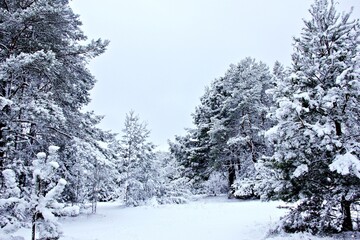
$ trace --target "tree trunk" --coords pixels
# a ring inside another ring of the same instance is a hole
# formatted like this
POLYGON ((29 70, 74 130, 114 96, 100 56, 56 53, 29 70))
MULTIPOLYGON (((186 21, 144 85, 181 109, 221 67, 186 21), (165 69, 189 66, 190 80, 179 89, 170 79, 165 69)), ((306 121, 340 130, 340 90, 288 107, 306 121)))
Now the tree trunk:
POLYGON ((36 212, 33 216, 32 223, 32 235, 31 240, 36 240, 36 224, 37 216, 36 212))
POLYGON ((236 177, 236 170, 234 164, 231 162, 229 162, 228 171, 228 187, 229 191, 228 198, 232 198, 233 196, 233 191, 232 186, 235 181, 236 177))
POLYGON ((4 129, 6 126, 5 124, 1 123, 0 124, 0 171, 4 169, 4 166, 5 150, 6 143, 5 138, 4 129))
POLYGON ((353 231, 353 228, 351 214, 351 208, 350 210, 351 202, 349 201, 347 201, 343 199, 341 202, 341 207, 343 218, 342 231, 353 231))
POLYGON ((337 121, 335 121, 336 134, 337 136, 341 136, 342 134, 341 123, 337 121))

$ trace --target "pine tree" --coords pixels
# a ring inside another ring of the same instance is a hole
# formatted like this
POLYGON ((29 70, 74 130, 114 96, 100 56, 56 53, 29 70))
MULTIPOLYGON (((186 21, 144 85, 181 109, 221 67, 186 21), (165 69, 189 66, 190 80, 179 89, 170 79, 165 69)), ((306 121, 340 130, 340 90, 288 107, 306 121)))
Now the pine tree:
POLYGON ((150 132, 147 128, 146 124, 141 122, 138 116, 131 110, 126 116, 125 121, 125 126, 123 130, 123 134, 120 141, 120 146, 118 170, 121 174, 120 184, 124 189, 124 201, 126 205, 133 206, 138 206, 155 195, 156 191, 156 167, 154 163, 155 158, 154 151, 154 144, 148 141, 150 132))
MULTIPOLYGON (((1 143, 3 147, 0 156, 0 167, 7 168, 14 163, 31 166, 31 159, 36 153, 47 148, 47 143, 55 143, 60 146, 60 140, 67 141, 74 126, 78 125, 81 118, 80 108, 89 102, 89 91, 93 86, 95 81, 86 68, 85 65, 89 59, 102 53, 108 43, 99 40, 83 46, 78 42, 87 38, 79 28, 81 23, 68 5, 68 1, 60 0, 48 1, 44 0, 34 1, 23 1, 15 0, 10 2, 5 0, 1 4, 1 36, 0 71, 1 127, 1 143), (29 156, 29 152, 34 153, 29 156)), ((24 184, 25 179, 21 179, 20 184, 24 184)))
POLYGON ((300 38, 294 38, 294 45, 295 51, 292 57, 292 66, 288 77, 284 75, 278 75, 279 81, 275 90, 276 108, 272 115, 273 120, 278 124, 267 132, 275 147, 275 152, 272 158, 272 168, 277 171, 277 181, 272 192, 283 200, 292 202, 300 200, 298 207, 283 219, 283 227, 286 231, 293 232, 297 231, 328 232, 353 230, 350 208, 351 204, 359 200, 360 194, 359 164, 360 150, 359 141, 360 119, 359 102, 360 98, 359 67, 359 22, 350 20, 350 13, 340 15, 336 12, 334 1, 316 0, 310 10, 312 18, 306 22, 300 38))
MULTIPOLYGON (((178 139, 182 141, 182 151, 186 153, 187 158, 180 160, 185 164, 196 174, 202 176, 200 180, 204 181, 208 180, 212 173, 216 172, 225 173, 227 177, 228 190, 230 190, 236 179, 254 176, 255 172, 254 165, 268 150, 268 146, 265 142, 263 132, 270 124, 266 117, 271 102, 265 92, 270 86, 271 77, 268 69, 266 65, 262 63, 257 63, 253 58, 246 58, 235 65, 231 65, 225 76, 214 80, 201 99, 201 104, 197 107, 193 117, 196 128, 190 131, 186 138, 178 139)), ((171 150, 175 153, 178 147, 174 144, 171 150)))
MULTIPOLYGON (((59 175, 73 179, 77 172, 73 170, 77 160, 74 155, 68 156, 66 151, 75 140, 82 142, 90 140, 92 146, 101 139, 102 132, 94 127, 95 121, 91 121, 87 114, 80 112, 81 108, 90 102, 89 92, 95 84, 95 80, 86 67, 89 60, 104 52, 108 42, 99 40, 82 45, 86 37, 80 28, 81 24, 77 15, 72 12, 68 0, 43 0, 31 1, 14 0, 0 2, 0 129, 0 171, 6 170, 1 177, 0 182, 15 182, 20 190, 19 199, 27 200, 30 196, 33 174, 32 162, 38 152, 46 152, 50 145, 59 146, 59 175), (9 180, 11 170, 15 175, 15 181, 9 180)), ((0 199, 6 199, 9 194, 5 191, 0 191, 0 199)), ((28 213, 24 211, 22 215, 25 219, 29 219, 28 213)), ((64 200, 68 199, 67 195, 64 200)))
POLYGON ((222 103, 219 114, 212 117, 212 128, 209 132, 211 141, 216 142, 212 149, 214 156, 220 160, 223 165, 229 166, 228 170, 229 174, 229 188, 234 183, 235 179, 231 179, 231 173, 234 174, 233 178, 237 177, 241 179, 255 175, 254 163, 256 163, 266 151, 267 147, 262 133, 269 124, 265 117, 268 111, 269 105, 269 100, 265 92, 270 86, 271 77, 267 66, 261 62, 257 63, 254 59, 246 58, 236 65, 231 65, 224 78, 223 91, 225 98, 222 103))
POLYGON ((64 146, 64 150, 61 153, 61 165, 63 169, 64 175, 68 182, 63 194, 64 200, 73 204, 78 204, 81 206, 91 201, 93 205, 93 211, 96 212, 96 205, 97 201, 108 201, 119 197, 116 181, 118 173, 116 169, 116 161, 118 160, 114 149, 116 145, 115 134, 101 130, 95 126, 101 121, 102 117, 96 116, 91 113, 86 113, 81 123, 76 131, 78 137, 73 137, 68 144, 64 146))
POLYGON ((178 161, 168 152, 156 152, 156 159, 158 171, 158 184, 156 193, 156 197, 157 203, 164 204, 171 203, 175 203, 179 204, 182 203, 186 203, 191 197, 189 179, 183 175, 184 167, 180 165, 178 161))
POLYGON ((209 179, 212 170, 211 163, 209 160, 209 152, 210 144, 209 146, 208 141, 203 138, 208 138, 204 129, 202 136, 200 129, 187 129, 187 134, 184 136, 176 136, 174 142, 169 142, 169 147, 171 155, 183 168, 182 172, 182 176, 189 179, 192 186, 192 191, 196 194, 204 192, 203 183, 209 179))

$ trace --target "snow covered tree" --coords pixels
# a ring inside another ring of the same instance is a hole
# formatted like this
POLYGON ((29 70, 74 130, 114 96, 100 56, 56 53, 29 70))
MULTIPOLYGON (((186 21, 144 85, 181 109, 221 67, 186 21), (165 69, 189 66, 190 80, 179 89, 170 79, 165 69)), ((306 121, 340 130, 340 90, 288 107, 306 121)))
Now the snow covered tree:
POLYGON ((240 178, 248 177, 254 175, 254 165, 266 151, 267 147, 263 135, 264 130, 269 124, 265 117, 269 109, 269 100, 265 92, 270 86, 271 77, 267 66, 261 62, 257 64, 254 59, 246 58, 236 65, 231 65, 225 76, 222 85, 222 93, 225 97, 221 105, 220 112, 211 118, 212 127, 209 132, 210 137, 210 141, 214 143, 210 153, 224 166, 228 166, 228 180, 229 188, 234 183, 236 176, 240 178), (230 174, 234 174, 233 178, 230 174))
POLYGON ((115 150, 116 145, 115 134, 103 131, 95 126, 101 121, 102 117, 96 116, 91 113, 87 113, 79 125, 77 131, 77 137, 73 137, 68 144, 64 146, 64 150, 61 153, 61 165, 63 169, 64 175, 68 182, 63 194, 64 200, 73 204, 78 204, 82 205, 92 201, 95 210, 97 201, 105 201, 115 199, 119 196, 116 181, 118 174, 116 167, 117 156, 115 150))
POLYGON ((58 204, 57 200, 64 189, 67 182, 63 179, 58 177, 55 171, 59 168, 57 152, 60 147, 53 146, 49 146, 49 155, 43 152, 37 153, 37 158, 32 162, 33 174, 32 185, 33 183, 31 196, 29 200, 29 205, 32 216, 32 240, 36 240, 36 228, 38 231, 39 239, 58 239, 62 233, 59 224, 55 215, 62 207, 62 205, 58 204))
MULTIPOLYGON (((35 153, 46 149, 48 143, 55 143, 60 146, 60 140, 66 141, 73 129, 73 122, 78 122, 81 117, 80 108, 89 102, 89 91, 93 86, 95 81, 86 68, 85 65, 89 59, 102 53, 108 43, 99 40, 83 46, 78 42, 87 38, 79 28, 81 23, 68 5, 68 1, 60 0, 49 1, 45 0, 33 1, 23 1, 15 0, 10 2, 4 1, 0 3, 1 30, 0 75, 1 82, 0 87, 0 105, 1 109, 0 122, 1 128, 0 132, 2 148, 0 155, 0 167, 7 168, 15 164, 18 171, 22 168, 19 164, 26 166, 31 165, 31 160, 35 153)), ((26 176, 20 180, 20 184, 25 184, 26 176)))
MULTIPOLYGON (((108 42, 100 40, 84 43, 86 37, 80 28, 81 24, 77 15, 72 12, 68 0, 39 0, 33 1, 13 0, 0 2, 0 130, 0 170, 4 173, 0 177, 0 183, 3 187, 5 182, 16 182, 20 191, 20 199, 29 199, 33 175, 33 160, 38 152, 46 152, 50 145, 59 146, 59 175, 74 178, 77 173, 74 169, 77 159, 66 151, 75 140, 91 142, 93 146, 101 137, 100 130, 95 130, 95 121, 91 121, 87 113, 80 112, 81 108, 90 102, 89 92, 95 84, 95 80, 86 67, 89 60, 104 52, 108 42), (15 175, 15 180, 9 180, 11 170, 15 175), (87 121, 91 123, 82 124, 87 121)), ((0 199, 8 199, 8 193, 2 189, 0 193, 0 199)), ((63 200, 68 199, 67 190, 63 200)), ((9 210, 8 215, 14 213, 9 210)), ((25 210, 22 215, 27 216, 25 210)))
POLYGON ((286 201, 294 202, 300 200, 297 207, 284 218, 282 227, 289 232, 301 231, 322 232, 335 232, 353 230, 350 207, 352 203, 359 200, 360 196, 360 143, 360 92, 359 71, 360 67, 359 40, 360 29, 359 22, 350 20, 350 13, 340 15, 336 11, 334 1, 316 0, 310 10, 312 18, 305 22, 300 38, 294 38, 294 45, 295 51, 292 56, 292 65, 289 76, 283 75, 278 76, 279 81, 274 91, 276 106, 270 117, 277 122, 276 126, 270 129, 267 134, 274 145, 275 152, 271 160, 271 167, 278 172, 271 195, 276 196, 286 201))
POLYGON ((15 174, 13 170, 7 169, 3 171, 3 177, 5 180, 5 188, 2 188, 4 198, 0 202, 0 210, 2 214, 0 221, 1 226, 0 237, 4 234, 10 234, 28 223, 31 218, 32 226, 32 239, 36 240, 36 236, 41 237, 38 239, 58 239, 61 234, 61 229, 56 216, 62 215, 66 215, 66 212, 77 211, 73 208, 66 208, 65 205, 59 203, 57 200, 61 198, 61 194, 67 182, 62 178, 60 178, 58 170, 59 168, 57 151, 60 147, 50 146, 48 150, 48 155, 43 152, 38 153, 36 159, 33 160, 31 168, 32 172, 31 186, 28 185, 29 195, 22 194, 18 185, 15 174))
POLYGON ((191 197, 191 192, 189 179, 183 175, 184 168, 170 153, 166 152, 156 152, 155 156, 157 164, 158 179, 157 183, 158 183, 156 194, 157 203, 163 204, 172 203, 176 203, 178 204, 187 202, 191 197))
MULTIPOLYGON (((254 163, 258 161, 263 154, 267 153, 268 147, 263 136, 264 130, 271 125, 266 117, 271 102, 265 91, 270 87, 271 77, 267 66, 262 63, 257 63, 253 58, 246 58, 235 65, 231 65, 224 77, 215 79, 202 97, 200 106, 197 107, 193 116, 196 128, 189 131, 189 135, 186 138, 178 139, 183 141, 182 148, 187 153, 187 157, 181 161, 190 167, 190 169, 201 174, 203 180, 207 180, 213 172, 226 173, 228 189, 230 189, 236 178, 243 178, 255 175, 254 163)), ((176 152, 177 147, 174 144, 171 151, 176 152)))
POLYGON ((209 160, 208 155, 210 145, 206 145, 208 141, 203 141, 204 139, 198 134, 202 131, 196 131, 199 129, 187 129, 187 134, 184 136, 176 136, 174 142, 169 141, 169 147, 171 155, 183 168, 182 172, 182 176, 189 179, 192 186, 192 190, 195 194, 203 192, 203 188, 202 184, 209 179, 211 173, 209 170, 211 169, 209 160))
POLYGON ((125 126, 123 130, 123 134, 120 141, 119 157, 118 170, 121 174, 119 183, 124 189, 124 201, 126 205, 137 206, 154 196, 156 192, 156 187, 155 189, 157 179, 156 174, 157 169, 154 163, 155 158, 154 151, 154 144, 148 141, 150 132, 147 128, 146 124, 140 121, 139 117, 131 110, 126 116, 125 121, 125 126))

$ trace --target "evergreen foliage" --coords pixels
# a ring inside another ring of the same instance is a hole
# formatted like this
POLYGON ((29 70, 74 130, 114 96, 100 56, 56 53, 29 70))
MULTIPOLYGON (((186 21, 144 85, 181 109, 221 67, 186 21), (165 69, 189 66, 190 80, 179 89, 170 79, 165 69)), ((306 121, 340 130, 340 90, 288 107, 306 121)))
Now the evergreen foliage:
POLYGON ((253 58, 246 58, 236 65, 231 65, 225 76, 213 81, 210 87, 206 89, 205 93, 201 99, 201 104, 197 107, 193 117, 196 128, 188 131, 188 135, 184 137, 177 137, 177 143, 171 143, 171 151, 188 170, 190 173, 189 177, 197 181, 207 181, 212 173, 217 172, 227 175, 227 188, 230 189, 237 178, 241 179, 255 175, 254 164, 265 154, 269 152, 269 147, 266 143, 263 134, 265 129, 270 126, 270 122, 266 119, 266 115, 270 106, 271 101, 265 92, 270 86, 271 82, 271 77, 266 65, 262 63, 257 63, 253 58))
POLYGON ((294 45, 295 51, 292 57, 292 66, 287 73, 279 71, 277 75, 278 81, 273 91, 276 103, 275 107, 271 114, 271 118, 278 123, 267 134, 274 145, 275 152, 271 160, 271 166, 277 173, 276 181, 272 184, 273 188, 269 195, 277 196, 283 200, 292 202, 299 201, 298 205, 283 221, 283 228, 290 232, 302 231, 321 232, 335 232, 353 230, 350 208, 351 204, 359 200, 360 187, 359 170, 360 145, 359 130, 360 117, 359 104, 360 97, 359 68, 359 22, 350 20, 350 13, 341 15, 336 12, 334 1, 316 0, 310 10, 312 18, 306 22, 300 38, 294 38, 294 45))
MULTIPOLYGON (((79 171, 83 173, 87 165, 90 169, 89 176, 102 166, 95 166, 93 162, 111 161, 111 156, 99 146, 98 142, 112 141, 112 135, 99 129, 95 126, 101 119, 91 113, 84 113, 79 110, 90 102, 89 92, 95 84, 95 80, 86 67, 89 60, 104 52, 108 42, 99 39, 86 44, 79 44, 87 38, 80 29, 81 23, 76 15, 72 11, 67 0, 43 0, 31 1, 14 0, 0 2, 0 143, 0 169, 2 173, 0 180, 1 187, 0 196, 1 201, 0 211, 4 214, 1 220, 1 231, 8 231, 9 224, 15 227, 26 226, 34 213, 24 206, 33 198, 32 190, 35 167, 33 161, 39 152, 52 152, 47 148, 52 145, 59 146, 57 162, 58 166, 57 175, 70 181, 65 187, 64 181, 59 182, 58 187, 52 186, 50 180, 42 180, 47 187, 64 190, 59 197, 61 201, 68 201, 83 202, 84 198, 74 198, 72 191, 76 185, 79 171), (82 151, 97 152, 91 158, 82 151), (86 149, 79 146, 88 145, 86 149), (82 166, 81 170, 77 166, 82 166)), ((50 214, 41 213, 43 221, 39 226, 45 226, 40 232, 44 239, 58 239, 57 226, 48 227, 46 217, 53 218, 50 214), (45 235, 50 232, 55 235, 45 235)), ((38 195, 45 199, 46 195, 38 195)), ((96 179, 97 183, 101 184, 100 180, 96 179)))
POLYGON ((124 191, 124 201, 127 206, 137 206, 142 204, 147 200, 155 196, 157 182, 156 174, 157 176, 157 171, 155 163, 154 144, 148 141, 150 132, 147 128, 146 124, 141 122, 138 116, 132 111, 126 115, 123 132, 120 142, 119 162, 118 167, 119 171, 122 175, 120 180, 120 184, 123 185, 124 191))

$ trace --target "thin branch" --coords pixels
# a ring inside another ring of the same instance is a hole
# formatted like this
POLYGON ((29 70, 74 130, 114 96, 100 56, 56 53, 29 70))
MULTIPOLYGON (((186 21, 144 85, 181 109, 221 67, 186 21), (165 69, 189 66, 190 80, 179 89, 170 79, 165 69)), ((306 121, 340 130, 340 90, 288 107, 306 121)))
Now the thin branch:
POLYGON ((0 46, 4 48, 8 51, 10 51, 8 47, 5 45, 1 43, 0 42, 0 46))
POLYGON ((71 139, 72 137, 72 136, 66 133, 65 133, 54 127, 47 126, 47 128, 57 132, 58 133, 60 133, 62 135, 66 136, 66 137, 71 139))
POLYGON ((18 120, 13 120, 13 122, 26 123, 33 124, 37 124, 35 122, 28 120, 24 119, 20 119, 18 120))
POLYGON ((9 11, 9 9, 8 5, 7 0, 2 1, 4 2, 6 10, 9 11))

